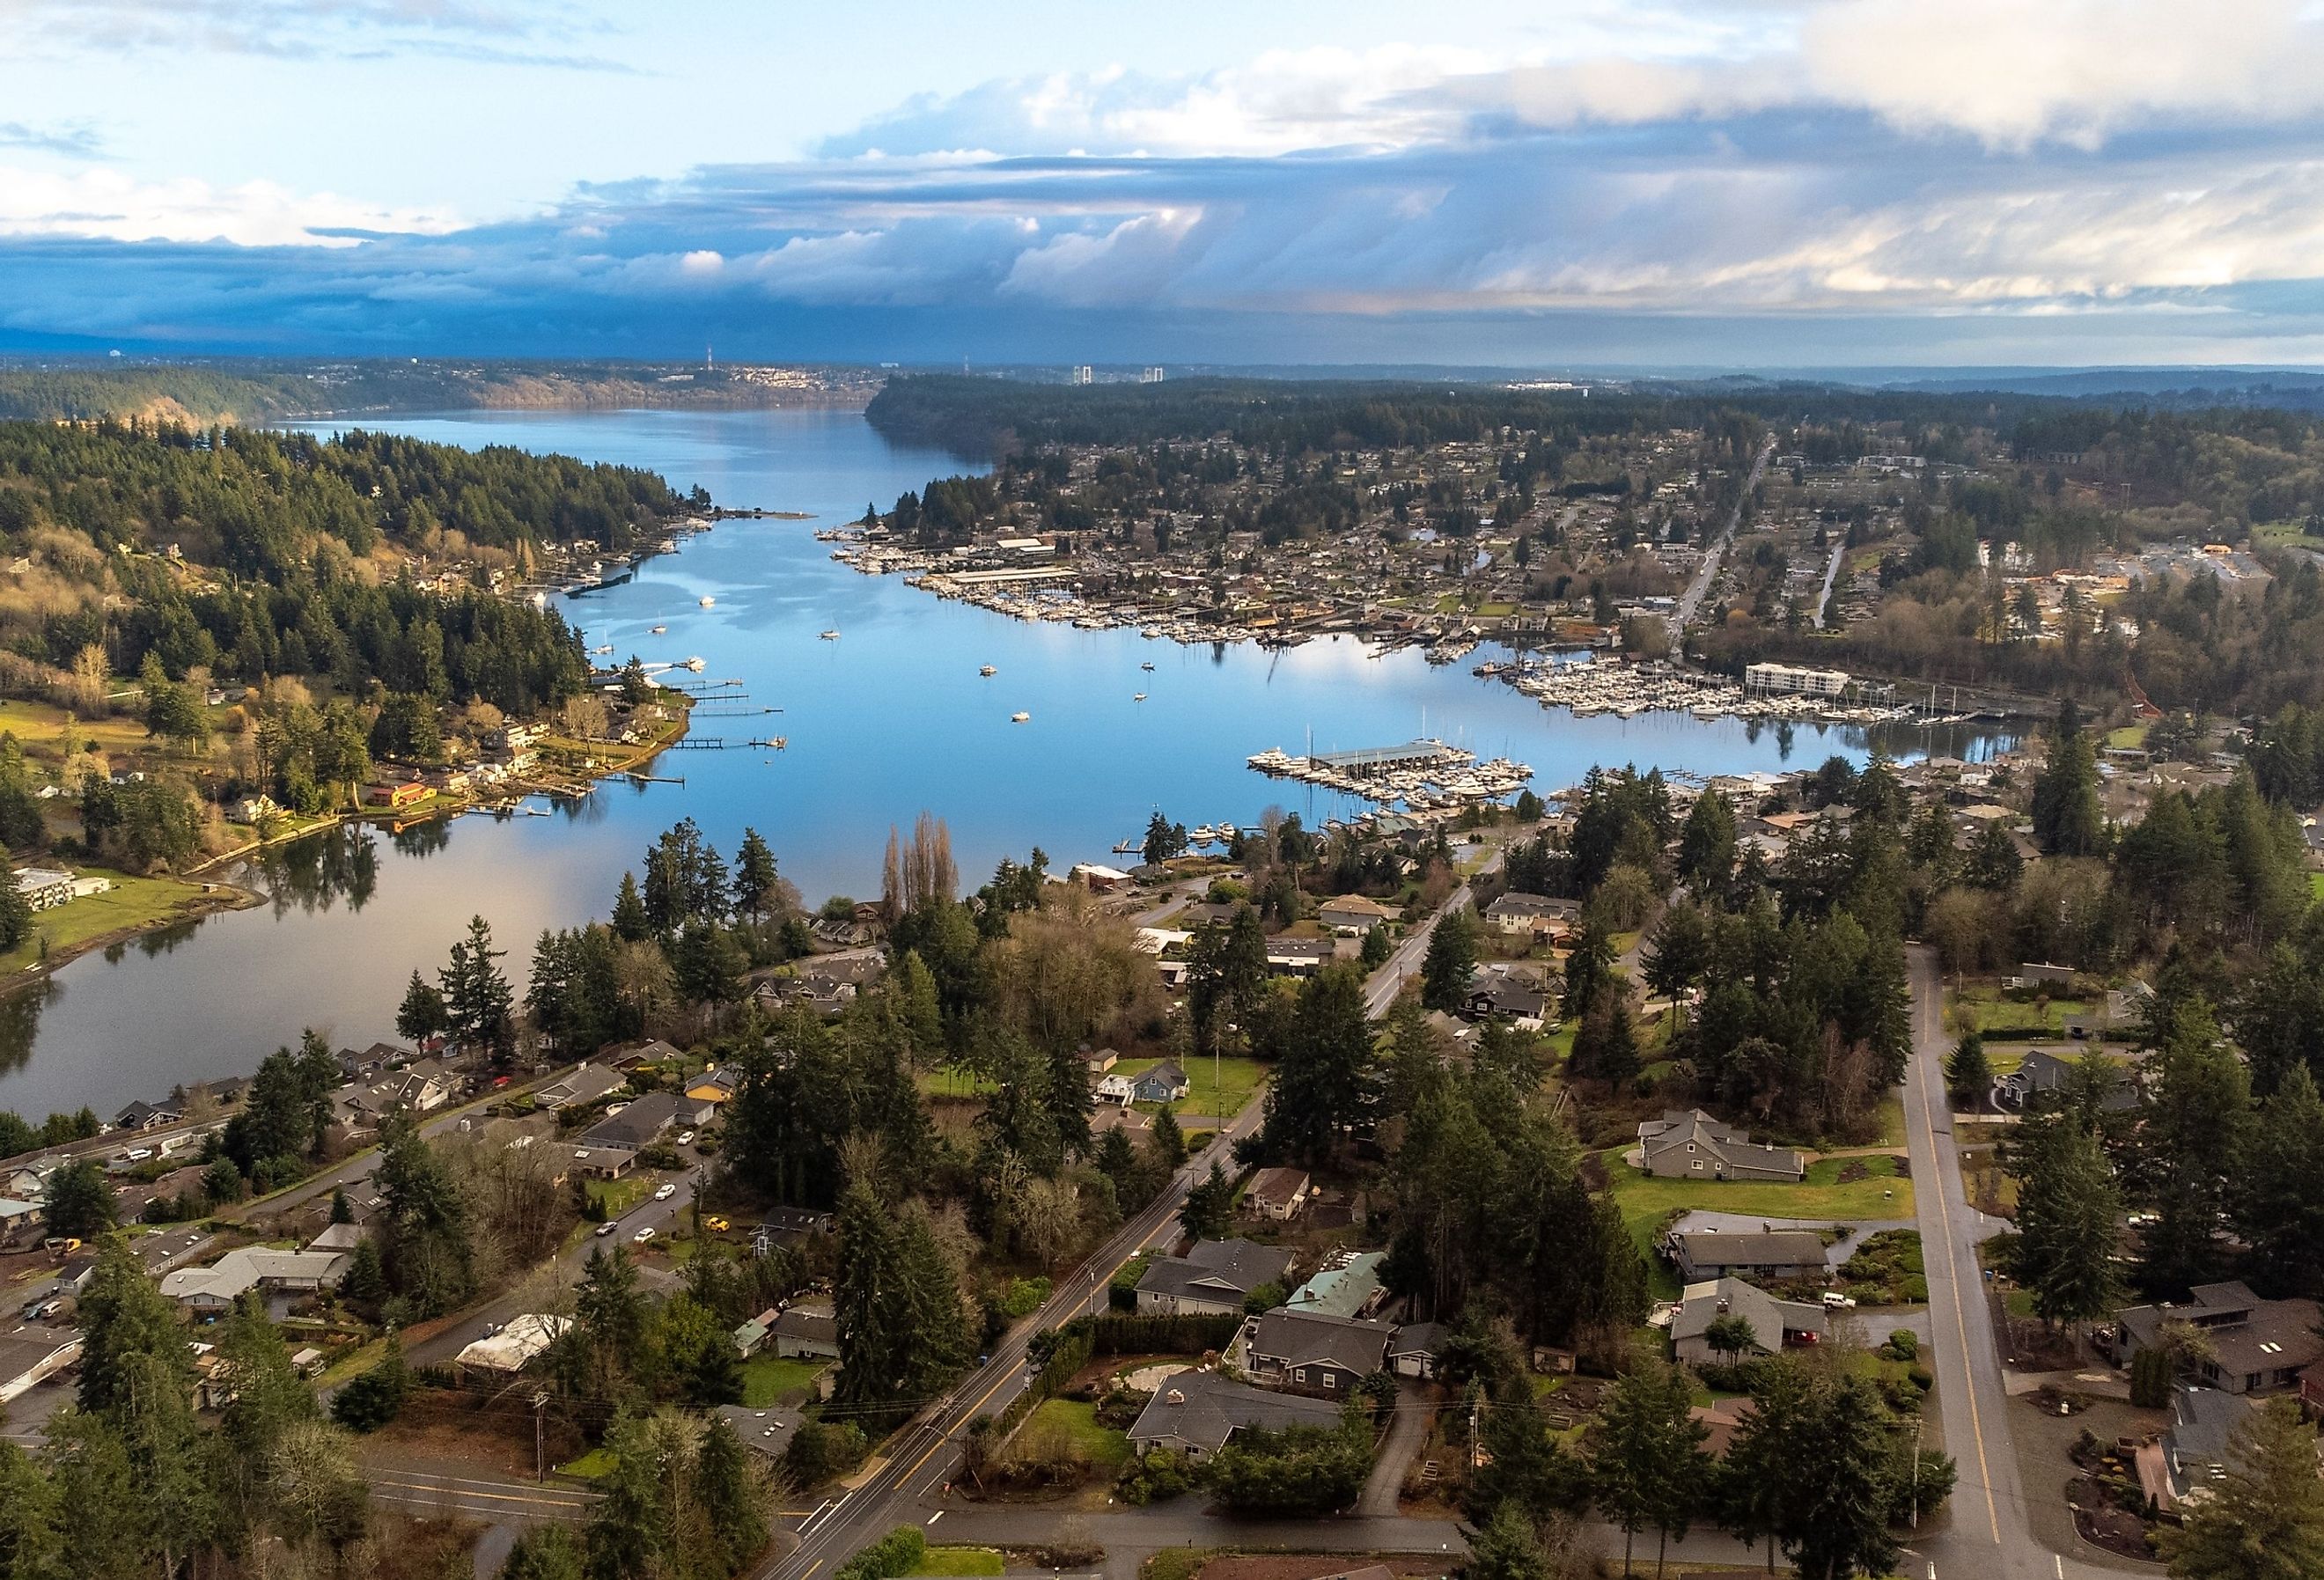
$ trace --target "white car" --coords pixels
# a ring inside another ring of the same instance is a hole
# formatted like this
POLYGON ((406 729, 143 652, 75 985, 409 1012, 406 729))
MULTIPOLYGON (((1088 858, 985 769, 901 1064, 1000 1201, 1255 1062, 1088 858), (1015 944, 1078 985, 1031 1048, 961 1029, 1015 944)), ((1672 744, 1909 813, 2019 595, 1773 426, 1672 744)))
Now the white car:
POLYGON ((619 1229, 620 1225, 618 1222, 613 1220, 607 1220, 600 1224, 594 1233, 600 1237, 613 1234, 619 1229))
POLYGON ((654 1191, 653 1199, 659 1201, 669 1200, 676 1193, 677 1187, 674 1183, 664 1183, 654 1191))
POLYGON ((679 1133, 677 1139, 677 1144, 680 1146, 691 1145, 695 1141, 696 1132, 689 1130, 679 1133))
POLYGON ((643 1243, 655 1237, 656 1230, 653 1225, 648 1225, 636 1232, 632 1238, 635 1243, 643 1243))
POLYGON ((1821 1297, 1821 1303, 1828 1309, 1839 1310, 1853 1308, 1857 1303, 1855 1299, 1838 1290, 1826 1290, 1821 1297))

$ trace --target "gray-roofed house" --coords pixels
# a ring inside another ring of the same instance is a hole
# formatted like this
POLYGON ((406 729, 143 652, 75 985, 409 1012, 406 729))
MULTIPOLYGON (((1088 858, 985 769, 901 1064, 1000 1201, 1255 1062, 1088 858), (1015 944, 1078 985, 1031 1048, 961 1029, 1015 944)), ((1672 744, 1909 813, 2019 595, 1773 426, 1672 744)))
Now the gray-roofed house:
POLYGON ((1271 1167, 1257 1170, 1244 1191, 1240 1207, 1247 1215, 1279 1222, 1294 1219, 1306 1202, 1312 1186, 1307 1171, 1287 1167, 1271 1167))
POLYGON ((2211 1388, 2236 1395, 2294 1387, 2302 1370, 2324 1357, 2324 1336, 2319 1336, 2319 1307, 2306 1299, 2263 1299, 2239 1280, 2196 1286, 2186 1302, 2130 1307, 2118 1314, 2116 1363, 2127 1366, 2137 1349, 2157 1344, 2164 1323, 2184 1321, 2202 1332, 2214 1353, 2193 1368, 2194 1374, 2211 1388))
POLYGON ((1805 1160, 1802 1152, 1757 1142, 1700 1110, 1666 1113, 1661 1119, 1640 1122, 1637 1131, 1641 1165, 1647 1175, 1658 1178, 1728 1179, 1798 1183, 1804 1178, 1805 1160))
POLYGON ((1139 1315, 1242 1315, 1248 1296, 1263 1286, 1280 1283, 1293 1261, 1291 1252, 1240 1239, 1197 1242, 1183 1257, 1158 1258, 1146 1267, 1135 1289, 1139 1315))
POLYGON ((1260 1385, 1332 1397, 1348 1397, 1370 1373, 1384 1369, 1395 1326, 1383 1322, 1335 1317, 1314 1312, 1277 1309, 1261 1314, 1247 1325, 1240 1343, 1245 1373, 1260 1385))
POLYGON ((1183 1067, 1175 1060, 1167 1059, 1132 1078, 1136 1101, 1167 1103, 1178 1101, 1187 1096, 1191 1089, 1191 1084, 1183 1067))
POLYGON ((675 1095, 666 1092, 650 1092, 634 1099, 584 1132, 580 1143, 592 1150, 618 1149, 633 1152, 654 1143, 678 1120, 681 1103, 675 1095))
POLYGON ((2252 1405, 2236 1395, 2208 1388, 2173 1390, 2172 1424, 2166 1429, 2159 1447, 2166 1481, 2164 1487, 2148 1489, 2165 1510, 2208 1493, 2223 1479, 2231 1463, 2233 1431, 2252 1418, 2252 1405))
POLYGON ((1398 1326, 1388 1349, 1388 1370, 1399 1376, 1432 1380, 1436 1373, 1439 1354, 1450 1331, 1442 1324, 1432 1322, 1398 1326))
POLYGON ((742 1445, 771 1460, 780 1460, 804 1419, 798 1411, 779 1409, 752 1409, 741 1405, 724 1405, 716 1412, 726 1421, 742 1445))
POLYGON ((837 1358, 835 1312, 832 1301, 825 1298, 809 1298, 793 1302, 778 1314, 771 1326, 777 1356, 787 1358, 837 1358))
POLYGON ((82 1354, 83 1341, 80 1335, 69 1329, 26 1325, 0 1335, 0 1406, 5 1404, 72 1364, 82 1354))
POLYGON ((1665 1245, 1683 1280, 1692 1283, 1734 1275, 1749 1275, 1777 1280, 1821 1276, 1828 1268, 1824 1243, 1818 1234, 1804 1229, 1753 1233, 1696 1232, 1667 1235, 1665 1245))
POLYGON ((625 1076, 609 1067, 586 1063, 537 1089, 535 1095, 542 1107, 553 1111, 574 1106, 586 1106, 622 1089, 627 1083, 625 1076))
POLYGON ((1166 1378, 1128 1432, 1132 1447, 1141 1454, 1155 1448, 1171 1448, 1195 1461, 1218 1451, 1238 1431, 1252 1429, 1280 1430, 1302 1426, 1330 1429, 1339 1422, 1339 1407, 1333 1403, 1249 1386, 1208 1372, 1188 1370, 1166 1378))
POLYGON ((314 1291, 337 1285, 351 1259, 345 1253, 244 1247, 230 1252, 210 1267, 181 1269, 163 1276, 160 1292, 198 1314, 215 1314, 229 1308, 239 1295, 254 1288, 264 1293, 314 1291))
POLYGON ((1670 1330, 1677 1359, 1691 1363, 1738 1358, 1714 1351, 1706 1336, 1711 1324, 1723 1317, 1739 1317, 1751 1326, 1757 1350, 1774 1354, 1786 1347, 1820 1342, 1827 1330, 1828 1317, 1821 1305, 1782 1300, 1737 1279, 1726 1278, 1686 1286, 1670 1330))

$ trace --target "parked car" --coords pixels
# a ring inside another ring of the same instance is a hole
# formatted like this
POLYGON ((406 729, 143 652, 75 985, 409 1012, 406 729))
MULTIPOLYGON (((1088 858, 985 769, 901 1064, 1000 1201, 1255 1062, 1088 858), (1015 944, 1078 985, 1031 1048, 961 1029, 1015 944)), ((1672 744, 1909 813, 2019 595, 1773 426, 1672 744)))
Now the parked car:
POLYGON ((656 1230, 651 1224, 640 1229, 633 1236, 633 1242, 640 1243, 645 1243, 655 1237, 656 1230))
POLYGON ((29 1303, 23 1310, 23 1319, 29 1321, 44 1320, 61 1312, 65 1302, 60 1298, 51 1298, 29 1303))
POLYGON ((680 1146, 691 1145, 696 1139, 696 1132, 691 1130, 681 1132, 677 1138, 677 1144, 680 1146))
POLYGON ((663 1183, 653 1192, 653 1199, 659 1201, 670 1199, 676 1193, 677 1187, 674 1183, 663 1183))
POLYGON ((1838 1290, 1826 1290, 1821 1297, 1821 1302, 1826 1308, 1834 1310, 1853 1308, 1857 1303, 1855 1299, 1838 1290))

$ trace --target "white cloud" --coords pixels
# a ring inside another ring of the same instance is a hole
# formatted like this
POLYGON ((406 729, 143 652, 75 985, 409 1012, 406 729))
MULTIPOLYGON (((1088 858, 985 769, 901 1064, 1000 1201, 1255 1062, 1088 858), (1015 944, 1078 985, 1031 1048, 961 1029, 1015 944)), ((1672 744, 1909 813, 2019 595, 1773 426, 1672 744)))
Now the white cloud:
POLYGON ((118 241, 225 242, 247 246, 300 245, 344 247, 357 245, 358 237, 327 233, 350 231, 433 235, 456 228, 455 217, 415 210, 386 208, 327 194, 296 194, 265 181, 219 189, 190 177, 159 182, 140 181, 112 170, 79 170, 68 173, 0 167, 0 234, 95 237, 118 241))

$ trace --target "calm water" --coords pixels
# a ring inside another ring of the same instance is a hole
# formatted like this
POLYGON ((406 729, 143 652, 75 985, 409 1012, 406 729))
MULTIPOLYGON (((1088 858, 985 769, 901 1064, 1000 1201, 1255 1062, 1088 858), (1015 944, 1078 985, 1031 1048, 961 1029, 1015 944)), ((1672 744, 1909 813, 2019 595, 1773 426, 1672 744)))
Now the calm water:
POLYGON ((656 832, 690 814, 728 854, 746 824, 758 827, 807 899, 875 892, 886 833, 927 808, 946 819, 967 882, 1039 844, 1057 864, 1103 859, 1158 806, 1185 824, 1252 820, 1271 803, 1317 819, 1350 808, 1243 766, 1253 751, 1389 744, 1425 733, 1531 763, 1544 791, 1575 781, 1594 762, 1738 772, 1865 752, 1860 731, 1758 729, 1676 716, 1578 720, 1409 651, 1374 660, 1353 640, 1316 642, 1277 656, 1250 648, 1190 649, 1121 633, 1022 624, 846 570, 810 534, 961 466, 941 453, 889 445, 852 412, 523 412, 398 420, 378 426, 464 445, 499 443, 645 466, 731 505, 815 512, 815 522, 733 522, 648 565, 632 583, 563 603, 589 642, 653 661, 704 657, 708 679, 735 678, 776 716, 696 718, 696 738, 731 738, 738 749, 669 753, 659 771, 686 783, 612 786, 549 816, 471 817, 401 835, 346 829, 290 847, 239 875, 274 896, 271 905, 210 919, 72 963, 42 989, 0 1002, 0 1105, 35 1114, 91 1102, 104 1113, 183 1082, 242 1072, 310 1023, 347 1046, 392 1036, 393 1011, 411 969, 433 970, 472 912, 486 915, 520 975, 540 930, 599 915, 656 832), (742 740, 781 734, 784 753, 740 749, 742 740))

